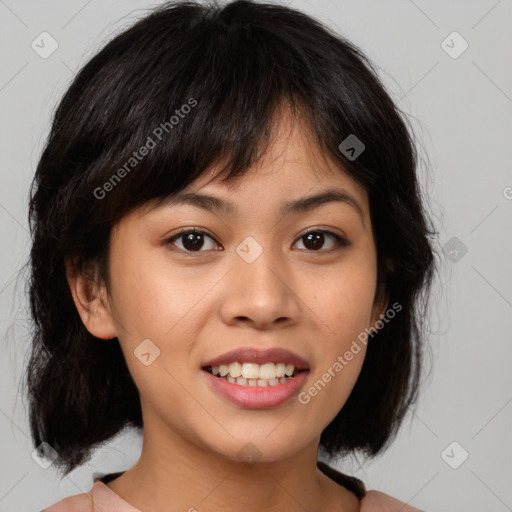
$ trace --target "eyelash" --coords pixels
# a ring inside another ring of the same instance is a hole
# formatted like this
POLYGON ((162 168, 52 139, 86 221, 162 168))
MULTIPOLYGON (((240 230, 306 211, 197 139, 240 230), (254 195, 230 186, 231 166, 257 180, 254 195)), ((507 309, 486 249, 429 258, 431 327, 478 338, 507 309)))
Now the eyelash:
MULTIPOLYGON (((351 243, 345 238, 333 232, 326 230, 310 228, 300 236, 297 240, 299 240, 311 233, 320 233, 332 236, 336 240, 337 247, 327 250, 322 251, 322 250, 315 251, 306 249, 307 252, 316 253, 330 253, 338 251, 351 245, 351 243)), ((164 241, 164 245, 171 245, 182 236, 190 233, 194 233, 206 236, 214 240, 207 232, 200 230, 187 228, 175 234, 164 241)), ((178 251, 184 252, 186 254, 192 256, 198 255, 203 252, 209 252, 207 251, 190 251, 178 248, 178 251)))

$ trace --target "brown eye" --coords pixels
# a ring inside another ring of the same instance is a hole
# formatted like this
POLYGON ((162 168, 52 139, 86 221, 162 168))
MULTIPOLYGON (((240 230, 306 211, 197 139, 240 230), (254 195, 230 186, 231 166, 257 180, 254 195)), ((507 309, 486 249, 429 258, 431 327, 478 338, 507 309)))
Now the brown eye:
POLYGON ((344 238, 332 232, 324 230, 312 229, 301 236, 299 240, 304 240, 304 245, 308 251, 321 252, 330 252, 350 245, 350 243, 344 238), (326 236, 334 239, 334 244, 331 244, 331 248, 322 251, 326 238, 326 236))
POLYGON ((181 250, 187 252, 205 252, 200 250, 205 246, 205 237, 211 240, 213 240, 209 235, 202 231, 192 230, 184 230, 177 234, 166 240, 166 244, 175 244, 176 241, 181 241, 182 247, 177 247, 181 250))
MULTIPOLYGON (((330 231, 318 229, 311 229, 302 235, 298 240, 304 240, 305 250, 311 252, 329 253, 351 245, 349 241, 339 235, 330 231), (326 240, 333 240, 329 248, 325 249, 326 240)), ((209 250, 215 250, 215 243, 209 247, 205 240, 208 239, 214 242, 213 238, 204 231, 193 229, 186 229, 174 235, 165 241, 166 244, 176 246, 178 250, 189 254, 205 252, 209 250), (181 247, 177 245, 180 241, 181 247)))

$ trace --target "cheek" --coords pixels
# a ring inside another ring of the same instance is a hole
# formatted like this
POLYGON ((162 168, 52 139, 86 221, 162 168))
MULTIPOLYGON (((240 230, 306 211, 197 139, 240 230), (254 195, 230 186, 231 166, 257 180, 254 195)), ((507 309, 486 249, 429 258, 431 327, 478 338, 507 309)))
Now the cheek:
POLYGON ((335 341, 337 345, 349 341, 370 325, 376 287, 376 273, 372 258, 364 257, 359 258, 355 257, 345 262, 323 279, 321 288, 317 284, 314 296, 314 303, 319 316, 324 322, 326 330, 335 341))
POLYGON ((366 347, 361 342, 354 352, 350 349, 351 344, 343 341, 326 356, 316 370, 307 384, 298 396, 298 407, 302 408, 303 425, 300 427, 313 432, 321 432, 336 416, 344 406, 357 382, 366 353, 366 347), (346 352, 351 353, 350 360, 345 357, 346 352))
POLYGON ((347 260, 328 278, 321 280, 324 284, 323 289, 318 288, 313 297, 316 310, 321 321, 318 325, 322 332, 324 341, 316 346, 319 364, 316 369, 313 381, 306 390, 305 401, 310 400, 312 408, 325 408, 322 418, 333 418, 347 400, 360 373, 366 354, 366 339, 365 329, 370 328, 376 283, 376 274, 372 255, 367 253, 347 260))
MULTIPOLYGON (((170 265, 167 260, 156 252, 149 252, 137 251, 137 247, 131 247, 113 261, 112 272, 112 282, 116 284, 112 292, 114 306, 113 313, 129 336, 135 339, 153 338, 162 341, 172 335, 173 326, 189 312, 201 296, 201 286, 191 285, 186 275, 182 273, 178 267, 170 265)), ((203 295, 208 288, 203 282, 203 295)))
POLYGON ((200 310, 198 304, 212 286, 211 279, 205 277, 198 279, 196 270, 195 279, 190 268, 180 269, 176 266, 170 266, 168 260, 159 255, 138 251, 135 246, 118 255, 112 273, 112 282, 116 284, 111 293, 114 305, 113 315, 119 330, 119 337, 126 362, 136 384, 142 395, 146 392, 150 394, 166 383, 165 387, 170 391, 176 383, 166 372, 166 369, 181 382, 186 382, 188 369, 182 363, 190 359, 190 353, 200 325, 196 317, 196 312, 200 310), (138 355, 149 353, 145 361, 155 361, 146 366, 138 355))

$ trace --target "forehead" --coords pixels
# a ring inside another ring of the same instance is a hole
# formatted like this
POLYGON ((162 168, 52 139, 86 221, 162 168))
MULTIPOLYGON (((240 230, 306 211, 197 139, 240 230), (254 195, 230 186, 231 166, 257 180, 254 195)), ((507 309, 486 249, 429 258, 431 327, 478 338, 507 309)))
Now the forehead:
POLYGON ((228 173, 222 170, 222 162, 211 166, 202 175, 181 192, 222 193, 227 194, 235 200, 237 196, 248 196, 257 195, 258 200, 286 199, 331 188, 343 189, 363 204, 367 202, 367 192, 346 171, 339 162, 335 162, 318 145, 308 126, 304 121, 293 116, 287 108, 281 108, 273 123, 270 145, 255 163, 242 175, 230 177, 229 181, 223 181, 228 173))
POLYGON ((229 171, 223 167, 224 162, 220 161, 206 169, 202 175, 180 192, 145 205, 139 212, 143 215, 174 206, 191 205, 230 216, 237 216, 246 211, 252 215, 268 210, 280 216, 312 210, 313 206, 336 201, 351 206, 358 213, 364 225, 369 214, 368 199, 366 191, 349 175, 339 162, 333 161, 318 145, 307 124, 300 119, 291 115, 289 109, 281 108, 280 114, 275 116, 271 129, 270 143, 245 173, 225 179, 229 171))

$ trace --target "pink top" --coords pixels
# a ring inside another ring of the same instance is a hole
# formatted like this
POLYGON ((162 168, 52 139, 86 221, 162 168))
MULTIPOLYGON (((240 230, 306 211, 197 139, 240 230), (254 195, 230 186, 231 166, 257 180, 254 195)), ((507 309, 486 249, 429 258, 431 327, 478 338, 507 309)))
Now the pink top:
MULTIPOLYGON (((92 489, 89 492, 68 497, 43 510, 42 512, 141 512, 123 499, 100 480, 95 478, 92 489)), ((367 491, 361 501, 361 505, 360 512, 422 512, 386 494, 376 491, 367 491)))

